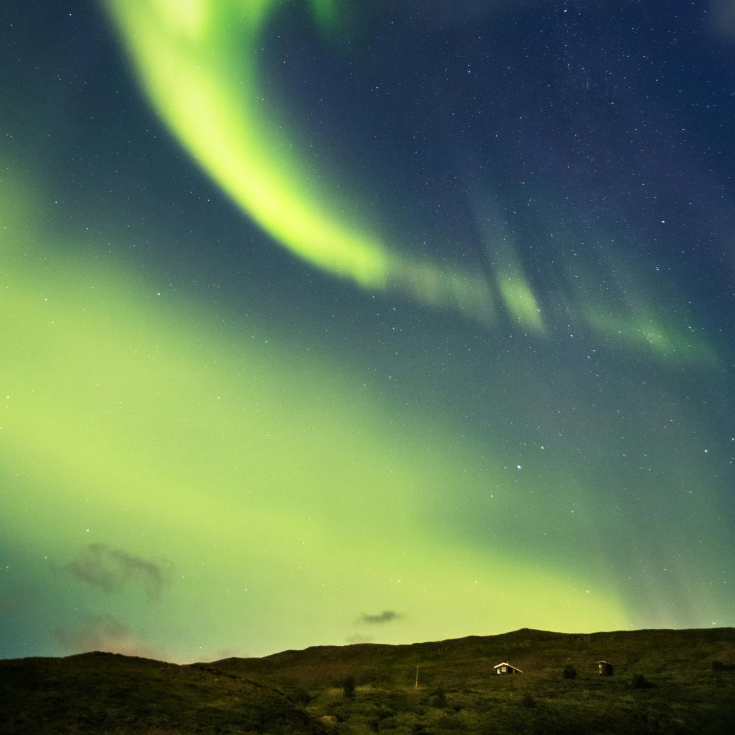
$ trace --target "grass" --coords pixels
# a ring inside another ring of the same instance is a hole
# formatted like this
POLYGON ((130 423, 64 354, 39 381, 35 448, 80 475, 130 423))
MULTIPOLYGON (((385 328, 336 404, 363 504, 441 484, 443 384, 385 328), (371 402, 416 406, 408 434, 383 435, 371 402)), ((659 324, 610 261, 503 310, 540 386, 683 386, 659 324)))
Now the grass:
POLYGON ((570 635, 524 630, 508 634, 402 646, 363 644, 290 651, 259 659, 228 659, 208 665, 179 666, 109 654, 89 654, 61 659, 28 659, 0 662, 0 733, 115 733, 333 733, 337 735, 441 735, 526 733, 530 735, 684 734, 717 735, 735 732, 735 630, 729 629, 675 631, 663 630, 570 635), (511 676, 496 676, 493 665, 507 660, 525 673, 511 676), (616 666, 612 677, 598 676, 596 662, 602 658, 616 666), (575 678, 564 678, 565 667, 575 668, 575 678), (419 686, 415 687, 417 663, 419 667, 419 686))
POLYGON ((116 735, 151 733, 267 733, 287 735, 291 733, 322 733, 321 725, 279 690, 203 664, 180 666, 150 660, 105 653, 92 653, 60 659, 25 659, 0 662, 0 734, 5 735, 48 735, 59 733, 108 733, 116 735))
POLYGON ((606 733, 735 733, 735 629, 711 630, 655 630, 572 635, 523 630, 499 636, 477 637, 407 646, 356 645, 343 647, 317 647, 301 651, 289 651, 260 659, 227 659, 215 665, 260 679, 291 691, 304 691, 311 697, 306 710, 316 717, 337 716, 342 733, 390 732, 399 735, 411 733, 530 733, 602 735, 606 733), (497 676, 492 666, 505 660, 524 671, 521 675, 497 676), (346 701, 340 684, 351 675, 357 684, 354 698, 346 701), (610 678, 597 675, 598 660, 610 661, 616 669, 610 678), (564 678, 564 669, 571 666, 577 673, 573 679, 564 678), (419 667, 419 688, 414 688, 417 663, 419 667))

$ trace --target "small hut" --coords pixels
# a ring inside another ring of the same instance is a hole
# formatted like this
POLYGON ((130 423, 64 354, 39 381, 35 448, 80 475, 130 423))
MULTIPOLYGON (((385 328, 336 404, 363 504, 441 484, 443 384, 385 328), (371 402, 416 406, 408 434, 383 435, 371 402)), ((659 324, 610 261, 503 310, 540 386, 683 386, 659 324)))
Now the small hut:
POLYGON ((519 673, 517 674, 523 673, 521 670, 513 666, 506 662, 504 662, 494 666, 497 675, 501 675, 514 674, 519 673))
POLYGON ((605 661, 598 661, 598 674, 604 676, 613 676, 613 665, 605 661))

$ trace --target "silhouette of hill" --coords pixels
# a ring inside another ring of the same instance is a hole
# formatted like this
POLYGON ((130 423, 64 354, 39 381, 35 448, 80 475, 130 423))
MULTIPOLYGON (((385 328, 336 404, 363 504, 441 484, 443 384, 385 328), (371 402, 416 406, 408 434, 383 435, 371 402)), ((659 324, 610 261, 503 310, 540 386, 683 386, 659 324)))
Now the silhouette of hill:
POLYGON ((0 662, 0 733, 111 733, 333 733, 337 735, 447 735, 451 733, 575 735, 728 734, 735 732, 735 628, 696 630, 645 630, 573 635, 524 629, 502 635, 395 646, 363 643, 345 646, 320 646, 258 658, 230 658, 210 664, 182 666, 110 654, 86 654, 60 659, 24 659, 0 662), (498 677, 494 665, 507 661, 524 673, 498 677), (613 676, 599 676, 597 666, 599 659, 613 663, 613 676))
POLYGON ((358 684, 381 682, 407 685, 414 683, 417 660, 420 667, 420 683, 426 687, 439 683, 446 685, 482 685, 493 673, 493 664, 508 660, 533 678, 552 675, 570 663, 581 671, 596 674, 598 661, 602 659, 612 662, 619 677, 634 671, 653 674, 686 666, 692 674, 711 671, 712 660, 735 660, 735 628, 686 630, 650 630, 605 632, 590 634, 566 634, 528 629, 492 636, 472 636, 459 639, 403 645, 390 645, 363 643, 344 646, 319 646, 296 651, 286 651, 261 658, 231 658, 215 662, 219 668, 281 685, 293 682, 303 686, 323 686, 330 681, 334 687, 347 675, 355 676, 358 684))
POLYGON ((112 733, 116 735, 148 733, 271 733, 276 734, 305 733, 317 735, 324 730, 312 717, 278 690, 205 664, 183 666, 116 654, 95 652, 62 658, 34 658, 0 661, 0 734, 43 735, 54 733, 112 733))

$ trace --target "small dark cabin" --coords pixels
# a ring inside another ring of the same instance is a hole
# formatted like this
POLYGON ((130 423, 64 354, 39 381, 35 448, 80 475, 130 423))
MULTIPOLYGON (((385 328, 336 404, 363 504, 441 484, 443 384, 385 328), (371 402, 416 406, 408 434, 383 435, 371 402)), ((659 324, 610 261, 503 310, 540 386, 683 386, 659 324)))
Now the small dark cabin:
POLYGON ((501 675, 514 674, 519 673, 523 673, 521 670, 513 666, 506 662, 504 662, 494 666, 497 675, 501 675))
POLYGON ((598 661, 598 671, 599 675, 608 676, 613 676, 613 665, 605 661, 598 661))

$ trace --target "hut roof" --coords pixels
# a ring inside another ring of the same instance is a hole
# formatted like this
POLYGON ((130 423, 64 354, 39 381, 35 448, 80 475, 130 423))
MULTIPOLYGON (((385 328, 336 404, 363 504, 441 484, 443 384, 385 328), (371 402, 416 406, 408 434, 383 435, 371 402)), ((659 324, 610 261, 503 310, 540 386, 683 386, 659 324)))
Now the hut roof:
POLYGON ((506 666, 511 668, 520 673, 524 673, 519 669, 518 668, 513 666, 506 662, 504 662, 494 666, 495 670, 496 669, 502 666, 506 666))

